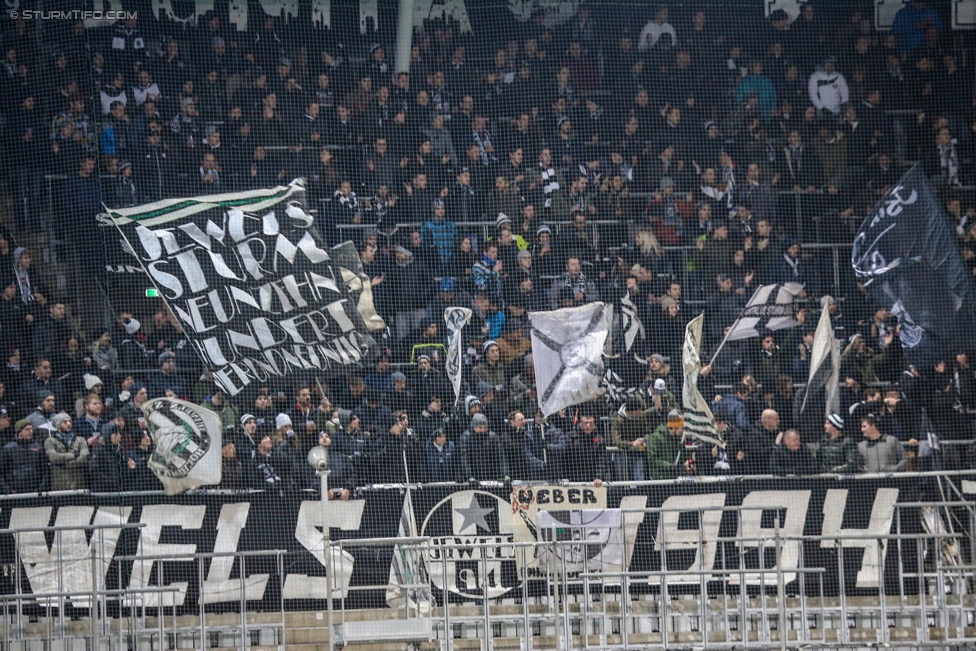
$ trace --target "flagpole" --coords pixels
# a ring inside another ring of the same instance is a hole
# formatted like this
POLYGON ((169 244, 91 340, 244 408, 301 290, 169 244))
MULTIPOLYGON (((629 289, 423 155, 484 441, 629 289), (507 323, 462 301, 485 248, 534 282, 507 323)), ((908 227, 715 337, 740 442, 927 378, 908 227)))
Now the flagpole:
POLYGON ((712 365, 727 341, 728 335, 725 336, 718 347, 713 355, 710 360, 708 366, 712 365))

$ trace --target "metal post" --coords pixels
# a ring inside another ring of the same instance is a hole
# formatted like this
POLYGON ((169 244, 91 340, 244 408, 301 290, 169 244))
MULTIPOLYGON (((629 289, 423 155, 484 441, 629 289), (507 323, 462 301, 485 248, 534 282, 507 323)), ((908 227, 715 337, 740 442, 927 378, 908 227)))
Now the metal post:
MULTIPOLYGON (((777 583, 779 620, 778 627, 780 646, 781 651, 786 651, 787 647, 786 615, 785 596, 785 579, 782 566, 782 543, 780 533, 780 518, 778 512, 775 521, 776 568, 777 576, 777 583)), ((765 593, 762 598, 765 600, 765 593)))
POLYGON ((409 72, 412 45, 414 0, 399 0, 395 65, 395 70, 397 73, 404 72, 409 72))
POLYGON ((204 589, 205 583, 205 579, 203 565, 203 557, 198 558, 198 572, 199 596, 198 594, 199 617, 200 651, 206 651, 209 645, 206 642, 205 609, 204 589))
POLYGON ((327 469, 320 471, 321 485, 321 494, 323 522, 323 550, 325 555, 326 567, 327 608, 329 633, 328 642, 329 651, 334 651, 334 636, 333 589, 333 567, 331 547, 331 538, 328 503, 329 487, 328 480, 331 470, 327 469))
POLYGON ((96 563, 96 551, 93 549, 90 555, 91 571, 91 591, 90 614, 90 630, 92 641, 92 647, 93 651, 97 651, 98 647, 98 632, 97 628, 98 612, 97 600, 98 594, 96 563))

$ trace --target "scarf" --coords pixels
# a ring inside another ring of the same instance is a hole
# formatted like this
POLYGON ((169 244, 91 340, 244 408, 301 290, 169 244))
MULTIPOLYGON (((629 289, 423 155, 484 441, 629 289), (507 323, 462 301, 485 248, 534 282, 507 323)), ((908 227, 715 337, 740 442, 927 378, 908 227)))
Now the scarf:
POLYGON ((542 168, 541 177, 544 195, 544 204, 545 208, 552 208, 553 194, 560 189, 560 185, 557 179, 555 170, 551 167, 547 168, 542 168))
POLYGON ((199 168, 199 172, 201 180, 203 180, 207 173, 211 174, 213 177, 213 184, 215 187, 220 185, 219 175, 216 169, 210 170, 209 172, 205 171, 201 165, 199 168))
POLYGON ((21 295, 21 299, 23 303, 29 305, 35 302, 34 293, 32 290, 29 275, 27 270, 17 270, 17 262, 22 252, 26 250, 25 247, 18 247, 14 252, 13 256, 14 264, 14 276, 21 295))
POLYGON ((587 282, 585 274, 581 271, 575 280, 570 276, 568 272, 564 272, 565 276, 565 281, 564 279, 565 286, 576 292, 581 293, 585 295, 587 282))
POLYGON ((783 257, 791 269, 795 278, 799 276, 798 261, 790 257, 788 253, 784 253, 783 257))
POLYGON ((361 211, 358 203, 358 199, 355 192, 350 192, 349 196, 344 196, 338 189, 334 193, 333 198, 338 201, 341 207, 347 210, 352 211, 358 214, 361 211))
POLYGON ((488 166, 492 161, 497 160, 495 157, 487 152, 487 147, 493 146, 492 145, 490 137, 487 131, 480 135, 477 131, 473 131, 473 137, 478 145, 482 164, 488 166))
POLYGON ((481 262, 489 271, 493 271, 497 261, 492 260, 485 254, 481 254, 481 262))
POLYGON ((942 175, 948 185, 961 185, 959 178, 959 170, 955 147, 951 144, 946 147, 938 145, 940 164, 942 175))

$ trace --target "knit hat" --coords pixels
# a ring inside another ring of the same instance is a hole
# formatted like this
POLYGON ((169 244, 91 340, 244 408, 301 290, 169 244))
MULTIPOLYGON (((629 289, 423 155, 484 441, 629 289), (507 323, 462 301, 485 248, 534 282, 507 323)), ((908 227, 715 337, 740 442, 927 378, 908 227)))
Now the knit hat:
POLYGON ((440 292, 452 292, 456 291, 456 283, 453 279, 448 277, 444 277, 441 281, 440 286, 440 292))
POLYGON ((55 395, 51 390, 43 389, 36 392, 36 399, 37 405, 41 405, 49 396, 52 397, 55 395))
POLYGON ((476 404, 481 405, 482 404, 479 398, 473 395, 470 395, 465 398, 465 411, 470 412, 471 407, 476 404))
POLYGON ((626 412, 641 411, 643 408, 640 398, 636 396, 632 396, 626 399, 624 408, 626 412))
POLYGON ((62 422, 66 419, 70 419, 70 417, 67 413, 61 412, 52 417, 51 421, 51 425, 57 430, 62 422))
POLYGON ((519 262, 524 258, 527 257, 531 257, 531 253, 527 250, 521 250, 516 256, 516 261, 519 262))
POLYGON ((281 56, 278 61, 278 65, 284 66, 291 67, 291 61, 287 57, 281 56))
POLYGON ((350 410, 344 409, 339 411, 339 423, 342 428, 346 428, 350 424, 353 419, 354 413, 350 410))
POLYGON ((83 374, 84 382, 86 390, 90 391, 97 385, 103 385, 103 382, 97 376, 90 374, 83 374))
POLYGON ((667 428, 677 428, 684 427, 684 417, 680 410, 674 409, 668 413, 667 420, 667 428))
POLYGON ((18 435, 24 428, 28 426, 32 426, 32 422, 26 419, 22 419, 17 421, 15 425, 15 435, 18 435))
POLYGON ((427 360, 430 364, 431 360, 431 359, 429 355, 425 354, 422 354, 417 357, 417 361, 418 363, 422 360, 427 360))
POLYGON ((494 340, 489 339, 482 344, 482 352, 487 353, 491 346, 497 346, 497 342, 494 340))
POLYGON ((490 391, 494 390, 494 387, 490 384, 484 381, 479 381, 476 386, 476 393, 479 399, 483 399, 490 391))
POLYGON ((287 426, 291 426, 292 422, 290 416, 284 413, 279 413, 276 417, 275 421, 275 425, 276 429, 280 429, 287 426))
POLYGON ((666 362, 665 357, 658 353, 654 353, 656 354, 652 354, 649 358, 650 359, 658 361, 662 364, 666 362))
POLYGON ((552 235, 552 231, 551 230, 548 226, 544 225, 541 225, 537 230, 536 236, 537 235, 538 236, 542 234, 543 233, 547 233, 551 235, 552 235))
POLYGON ((248 422, 258 420, 252 414, 246 413, 241 417, 240 422, 242 426, 247 424, 248 422))
POLYGON ((444 201, 441 199, 434 199, 432 202, 432 210, 433 210, 439 207, 444 207, 445 205, 444 201))
POLYGON ((832 425, 839 430, 844 430, 844 420, 840 415, 836 413, 832 413, 827 417, 827 421, 832 425))
POLYGON ((175 354, 170 351, 165 351, 159 355, 157 359, 158 363, 160 366, 169 359, 175 359, 175 354))
POLYGON ((496 229, 500 229, 503 225, 507 224, 511 225, 511 220, 508 216, 501 212, 499 212, 495 222, 496 229))
POLYGON ((395 383, 401 380, 406 380, 406 375, 401 372, 393 372, 390 377, 392 383, 395 383))
POLYGON ((669 296, 666 296, 661 299, 661 305, 662 311, 667 311, 670 306, 677 303, 674 299, 669 296))
POLYGON ((223 38, 219 36, 217 36, 212 39, 211 43, 213 48, 221 47, 225 47, 225 42, 223 38))
POLYGON ((470 428, 473 429, 480 426, 488 426, 488 418, 483 414, 479 413, 472 416, 470 423, 470 428))
POLYGON ((402 246, 403 245, 398 245, 395 249, 395 253, 398 253, 406 255, 412 257, 413 253, 408 249, 402 246))

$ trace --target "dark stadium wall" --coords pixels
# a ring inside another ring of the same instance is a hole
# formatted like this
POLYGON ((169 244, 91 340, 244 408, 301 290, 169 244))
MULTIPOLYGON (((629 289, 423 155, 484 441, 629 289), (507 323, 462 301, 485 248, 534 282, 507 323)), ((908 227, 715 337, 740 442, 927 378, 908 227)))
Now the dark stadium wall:
MULTIPOLYGON (((846 595, 877 594, 878 566, 883 566, 887 593, 898 590, 898 564, 908 573, 916 571, 916 540, 879 548, 873 541, 847 539, 841 554, 831 541, 808 538, 833 535, 864 536, 922 532, 917 510, 894 505, 917 501, 918 480, 892 478, 831 481, 787 478, 725 483, 678 482, 638 489, 542 486, 457 491, 438 486, 415 492, 412 500, 417 533, 432 540, 424 562, 436 597, 459 602, 519 594, 522 576, 529 576, 529 591, 543 593, 545 573, 535 548, 523 559, 506 543, 537 541, 539 510, 596 515, 601 508, 626 509, 624 565, 632 572, 738 569, 741 557, 744 571, 708 576, 708 592, 738 594, 741 579, 751 594, 776 583, 773 563, 777 525, 784 544, 783 562, 789 590, 800 590, 800 568, 824 568, 823 594, 837 595, 839 577, 844 576, 846 595), (757 545, 716 539, 740 537, 767 540, 761 559, 757 545), (660 511, 638 512, 658 508, 673 510, 662 519, 660 511), (744 510, 706 511, 738 506, 744 510), (661 551, 662 535, 668 551, 661 551)), ((90 554, 93 549, 114 560, 98 565, 107 589, 168 585, 177 587, 175 599, 163 602, 185 612, 198 611, 199 575, 204 576, 205 607, 213 611, 233 610, 239 606, 241 561, 227 562, 181 560, 132 562, 119 557, 283 550, 284 578, 273 555, 246 558, 246 598, 256 610, 277 610, 282 592, 287 610, 322 608, 325 597, 322 539, 323 507, 314 494, 236 494, 196 493, 169 497, 152 494, 116 496, 86 495, 12 499, 0 501, 0 529, 93 524, 143 523, 144 527, 86 533, 79 530, 64 533, 59 550, 54 533, 0 533, 0 593, 56 593, 58 575, 64 576, 64 590, 80 593, 68 605, 70 610, 84 611, 91 586, 90 554)), ((329 502, 332 541, 402 537, 404 495, 396 490, 374 490, 360 500, 329 502)), ((346 607, 386 607, 384 589, 352 590, 348 588, 387 585, 394 557, 392 546, 335 548, 336 589, 344 595, 346 607)), ((669 591, 694 593, 701 588, 698 576, 669 577, 669 591)), ((588 556, 588 569, 608 567, 611 552, 605 541, 588 556)), ((658 592, 661 583, 657 577, 631 583, 636 592, 658 592)), ((819 581, 809 577, 804 583, 807 594, 819 594, 819 581)), ((158 595, 149 594, 144 603, 155 606, 158 595)))

